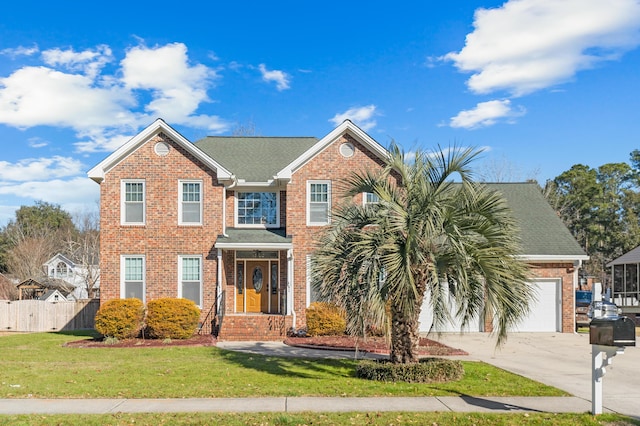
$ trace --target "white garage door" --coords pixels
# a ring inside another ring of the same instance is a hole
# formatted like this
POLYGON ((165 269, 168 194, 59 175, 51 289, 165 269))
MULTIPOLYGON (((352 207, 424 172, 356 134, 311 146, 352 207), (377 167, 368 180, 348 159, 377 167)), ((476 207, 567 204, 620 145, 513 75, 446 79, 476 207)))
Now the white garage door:
POLYGON ((559 295, 560 285, 559 280, 550 279, 548 280, 538 280, 530 284, 534 286, 538 300, 532 302, 530 314, 519 323, 513 330, 523 332, 554 332, 559 331, 559 303, 561 299, 559 295))
MULTIPOLYGON (((419 329, 421 333, 426 333, 430 331, 437 332, 461 332, 461 320, 457 318, 452 318, 452 322, 444 325, 437 329, 430 330, 433 322, 432 310, 427 297, 426 296, 423 304, 419 318, 419 329)), ((481 324, 479 318, 473 318, 470 322, 462 331, 467 332, 477 332, 482 331, 483 324, 481 324)), ((454 304, 451 302, 450 311, 453 314, 456 310, 454 304)))

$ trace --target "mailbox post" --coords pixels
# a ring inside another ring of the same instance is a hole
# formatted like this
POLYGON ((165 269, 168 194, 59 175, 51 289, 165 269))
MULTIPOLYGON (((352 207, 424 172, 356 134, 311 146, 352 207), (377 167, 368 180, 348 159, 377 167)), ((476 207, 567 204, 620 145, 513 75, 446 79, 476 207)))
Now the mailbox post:
POLYGON ((611 365, 613 357, 619 354, 623 354, 626 346, 636 346, 635 333, 635 323, 629 317, 617 316, 594 318, 590 324, 590 343, 592 346, 592 414, 602 414, 602 379, 606 372, 606 367, 611 365))

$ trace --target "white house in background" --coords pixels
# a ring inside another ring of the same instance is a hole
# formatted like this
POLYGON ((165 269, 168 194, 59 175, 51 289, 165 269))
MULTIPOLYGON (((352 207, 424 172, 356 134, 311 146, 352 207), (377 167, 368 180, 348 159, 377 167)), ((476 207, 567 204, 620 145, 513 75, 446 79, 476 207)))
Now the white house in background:
POLYGON ((78 265, 62 254, 58 253, 42 265, 48 277, 62 280, 70 284, 74 289, 71 296, 76 300, 84 299, 88 299, 87 284, 87 280, 93 277, 97 277, 96 281, 93 285, 96 297, 100 293, 96 290, 99 289, 99 267, 96 265, 91 265, 88 267, 78 265))
POLYGON ((46 291, 43 295, 38 298, 38 300, 42 300, 47 302, 51 302, 74 301, 75 299, 72 292, 66 297, 57 289, 51 289, 46 291))

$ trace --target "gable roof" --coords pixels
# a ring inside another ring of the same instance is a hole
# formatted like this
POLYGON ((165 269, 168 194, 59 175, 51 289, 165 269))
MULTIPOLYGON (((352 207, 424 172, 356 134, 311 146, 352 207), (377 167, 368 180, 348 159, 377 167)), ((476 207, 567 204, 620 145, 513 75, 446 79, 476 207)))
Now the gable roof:
POLYGON ((124 144, 87 173, 90 178, 99 183, 104 179, 106 173, 145 143, 151 138, 161 133, 163 133, 180 146, 211 169, 216 171, 218 178, 223 180, 232 178, 232 174, 218 163, 210 156, 203 152, 160 118, 154 121, 154 122, 124 144))
POLYGON ((585 260, 589 258, 559 217, 546 200, 536 183, 488 183, 487 186, 500 192, 504 196, 520 227, 521 235, 521 241, 523 252, 522 257, 527 260, 585 260))
POLYGON ((46 266, 52 265, 53 266, 57 265, 57 263, 62 262, 66 264, 72 268, 75 268, 75 263, 62 254, 58 253, 44 263, 43 265, 46 266))
POLYGON ((303 166, 316 155, 326 148, 340 136, 344 134, 348 134, 366 147, 374 154, 383 159, 388 158, 388 151, 365 132, 356 125, 347 119, 319 141, 277 173, 278 179, 290 179, 293 173, 303 166))
POLYGON ((615 265, 630 264, 636 264, 640 263, 640 246, 639 246, 606 264, 606 267, 610 267, 615 265))
POLYGON ((215 159, 227 169, 232 171, 237 180, 242 183, 263 183, 272 181, 279 170, 288 165, 319 141, 314 137, 248 137, 210 136, 195 142, 195 145, 208 155, 215 159))

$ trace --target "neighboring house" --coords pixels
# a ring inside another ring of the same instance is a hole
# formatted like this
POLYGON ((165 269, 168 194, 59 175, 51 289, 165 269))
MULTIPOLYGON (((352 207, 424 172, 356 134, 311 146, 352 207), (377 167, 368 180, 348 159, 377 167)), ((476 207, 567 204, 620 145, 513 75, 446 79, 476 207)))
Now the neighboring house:
POLYGON ((623 314, 636 319, 640 313, 640 276, 639 272, 640 264, 640 246, 639 246, 608 263, 606 265, 611 271, 611 278, 612 300, 617 306, 621 308, 623 314))
POLYGON ((19 300, 33 300, 40 299, 50 291, 55 290, 67 300, 75 300, 72 294, 74 287, 65 281, 56 278, 46 277, 39 277, 37 278, 30 278, 23 281, 17 285, 19 296, 19 300))
POLYGON ((94 297, 98 297, 99 291, 99 269, 97 265, 91 265, 87 267, 78 265, 62 254, 58 253, 42 265, 44 270, 48 277, 62 280, 69 284, 73 289, 73 297, 75 300, 88 299, 89 297, 87 289, 87 281, 93 281, 93 277, 97 277, 97 281, 93 285, 94 293, 94 297), (87 270, 91 267, 91 271, 87 270))
MULTIPOLYGON (((342 201, 339 182, 353 172, 382 167, 387 151, 361 129, 347 120, 321 139, 309 137, 210 137, 191 143, 162 120, 157 120, 88 172, 89 177, 101 184, 100 237, 101 302, 117 298, 135 297, 145 301, 165 297, 183 297, 193 300, 202 310, 202 320, 206 325, 214 319, 220 339, 253 340, 281 339, 290 328, 305 327, 305 308, 314 298, 307 274, 316 235, 330 222, 331 208, 342 201)), ((542 287, 544 296, 553 292, 553 331, 571 332, 574 328, 573 297, 578 268, 585 255, 543 198, 535 183, 499 187, 512 202, 520 203, 523 228, 530 227, 529 250, 526 244, 523 259, 535 264, 536 286, 542 287)), ((366 194, 360 194, 352 200, 358 203, 372 202, 366 194)), ((547 309, 547 300, 540 300, 539 307, 547 309)))
POLYGON ((44 301, 52 303, 53 302, 70 301, 74 301, 76 300, 71 292, 66 298, 58 289, 51 289, 53 290, 48 290, 42 295, 37 299, 44 301))

